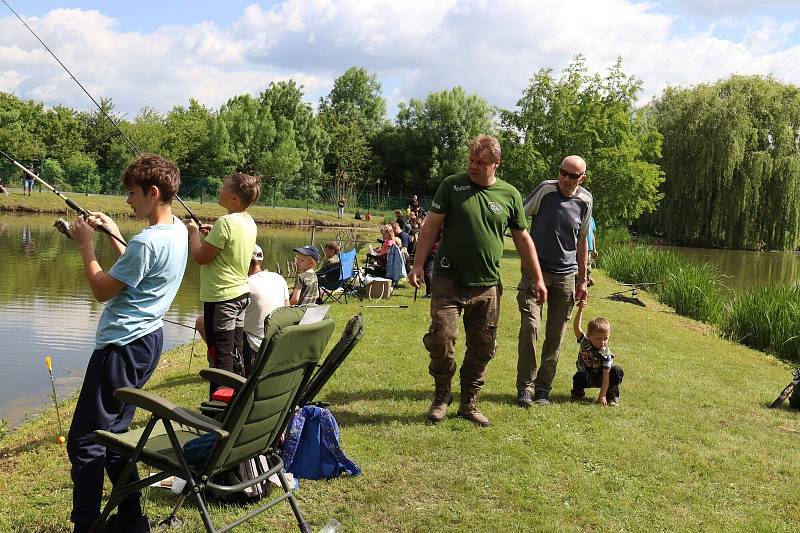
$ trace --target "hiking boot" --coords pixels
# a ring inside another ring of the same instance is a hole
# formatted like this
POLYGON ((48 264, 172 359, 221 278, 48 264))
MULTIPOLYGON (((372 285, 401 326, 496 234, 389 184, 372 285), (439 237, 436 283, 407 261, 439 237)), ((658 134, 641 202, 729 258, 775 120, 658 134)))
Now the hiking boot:
POLYGON ((150 533, 151 531, 149 520, 146 516, 141 516, 134 521, 126 521, 121 519, 117 514, 112 514, 106 522, 105 527, 102 531, 106 533, 150 533))
POLYGON ((449 380, 437 379, 435 382, 435 389, 433 399, 427 415, 427 418, 434 423, 437 423, 445 419, 447 407, 452 403, 452 396, 450 382, 449 380))
POLYGON ((466 419, 480 426, 485 427, 490 425, 488 418, 483 415, 478 408, 476 402, 479 390, 475 389, 470 389, 468 390, 462 390, 459 407, 457 412, 458 416, 466 419))
POLYGON ((534 395, 533 404, 544 406, 550 406, 549 395, 549 391, 535 391, 534 395))
POLYGON ((524 390, 519 390, 517 394, 516 401, 517 406, 524 408, 528 408, 533 405, 533 401, 531 395, 531 391, 527 389, 522 389, 524 390))
POLYGON ((581 389, 572 389, 570 394, 573 399, 581 399, 585 397, 585 391, 581 389))

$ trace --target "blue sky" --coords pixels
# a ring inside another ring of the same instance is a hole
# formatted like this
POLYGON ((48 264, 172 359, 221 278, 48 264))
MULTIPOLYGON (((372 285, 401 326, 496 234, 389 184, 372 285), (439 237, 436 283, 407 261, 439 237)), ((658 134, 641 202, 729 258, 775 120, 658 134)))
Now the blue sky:
MULTIPOLYGON (((133 116, 145 105, 164 111, 195 98, 214 108, 236 93, 257 93, 273 81, 292 78, 304 84, 308 101, 315 102, 329 91, 334 79, 352 65, 364 66, 380 77, 392 118, 399 103, 458 85, 487 99, 493 105, 512 108, 533 74, 540 68, 562 69, 576 53, 583 53, 591 69, 602 73, 622 55, 624 70, 645 82, 641 100, 645 102, 669 85, 687 85, 712 81, 737 73, 770 75, 800 85, 800 2, 793 0, 680 0, 644 2, 625 0, 277 0, 270 2, 141 0, 136 2, 13 0, 12 5, 96 96, 111 96, 119 109, 133 116)), ((92 105, 4 6, 0 4, 0 90, 54 105, 59 103, 86 110, 92 105)))

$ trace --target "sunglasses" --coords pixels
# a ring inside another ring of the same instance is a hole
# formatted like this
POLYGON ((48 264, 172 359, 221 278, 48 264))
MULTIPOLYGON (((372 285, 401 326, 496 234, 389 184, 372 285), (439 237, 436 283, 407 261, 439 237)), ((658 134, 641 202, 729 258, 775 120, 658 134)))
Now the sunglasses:
POLYGON ((577 180, 581 178, 581 177, 585 175, 585 172, 577 173, 572 173, 567 171, 562 168, 559 168, 559 174, 568 178, 569 179, 573 180, 577 180))

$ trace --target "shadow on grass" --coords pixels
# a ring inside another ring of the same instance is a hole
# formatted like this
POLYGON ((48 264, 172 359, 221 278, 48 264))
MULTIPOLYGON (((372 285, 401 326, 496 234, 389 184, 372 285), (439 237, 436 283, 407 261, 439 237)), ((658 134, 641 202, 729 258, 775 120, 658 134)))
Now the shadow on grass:
POLYGON ((187 385, 194 384, 207 387, 207 383, 200 378, 198 374, 194 374, 181 375, 169 377, 157 384, 146 388, 150 391, 156 391, 164 389, 170 389, 187 385))
POLYGON ((0 461, 18 456, 31 451, 36 451, 46 445, 58 446, 55 441, 56 436, 44 436, 36 439, 27 441, 11 447, 0 447, 0 461))

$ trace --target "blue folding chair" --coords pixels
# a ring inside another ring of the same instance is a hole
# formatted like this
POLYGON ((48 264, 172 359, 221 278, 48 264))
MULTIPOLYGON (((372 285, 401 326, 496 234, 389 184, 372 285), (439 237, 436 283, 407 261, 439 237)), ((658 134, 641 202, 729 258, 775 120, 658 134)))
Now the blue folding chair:
MULTIPOLYGON (((354 296, 360 300, 362 299, 356 287, 358 279, 357 256, 357 250, 354 248, 349 251, 339 253, 339 266, 334 268, 338 269, 338 278, 332 280, 325 283, 320 284, 320 294, 323 303, 333 300, 339 303, 347 303, 347 295, 354 296), (340 288, 342 292, 337 292, 340 288)), ((332 278, 328 276, 329 281, 332 278)))

